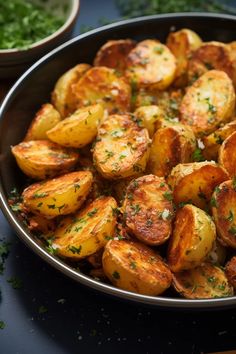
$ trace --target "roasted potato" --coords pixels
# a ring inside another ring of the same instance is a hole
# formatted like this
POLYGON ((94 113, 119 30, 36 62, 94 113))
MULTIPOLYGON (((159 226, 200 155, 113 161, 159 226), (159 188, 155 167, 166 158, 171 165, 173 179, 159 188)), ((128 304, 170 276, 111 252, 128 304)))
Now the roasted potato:
POLYGON ((140 240, 149 245, 159 245, 165 242, 170 236, 172 228, 171 223, 173 218, 173 214, 172 193, 169 188, 164 179, 153 175, 147 175, 133 180, 129 185, 126 192, 126 196, 124 200, 123 208, 125 222, 129 230, 140 240))
POLYGON ((218 128, 222 123, 226 123, 233 118, 235 106, 235 94, 233 85, 231 80, 225 72, 216 70, 212 70, 202 75, 198 80, 196 80, 192 86, 188 88, 180 106, 180 119, 182 123, 190 125, 197 136, 201 136, 209 134, 218 128))
POLYGON ((45 104, 44 104, 36 114, 35 118, 32 121, 30 126, 27 131, 27 133, 23 141, 39 140, 43 140, 48 139, 46 132, 52 128, 58 123, 61 121, 61 117, 59 113, 51 104, 47 103, 45 104))
POLYGON ((233 296, 233 287, 229 283, 226 276, 224 271, 220 268, 210 263, 205 263, 200 266, 196 268, 189 270, 184 271, 173 275, 173 284, 175 289, 179 293, 184 297, 190 299, 197 299, 218 298, 222 297, 233 296))
POLYGON ((149 172, 161 177, 167 177, 171 171, 173 167, 180 163, 189 162, 192 160, 192 155, 196 148, 196 139, 191 128, 185 125, 178 123, 172 123, 168 122, 169 126, 158 129, 154 135, 151 146, 150 150, 150 154, 147 167, 149 172))
POLYGON ((136 109, 134 113, 135 117, 136 117, 138 122, 144 126, 148 131, 150 138, 151 136, 151 139, 155 132, 156 128, 156 122, 161 119, 162 120, 164 119, 165 115, 164 111, 159 107, 156 105, 150 105, 148 106, 142 106, 136 109))
POLYGON ((52 100, 51 98, 52 103, 61 115, 64 118, 73 113, 77 108, 77 99, 72 90, 72 86, 80 79, 91 66, 87 64, 79 64, 69 70, 60 77, 56 83, 54 89, 52 93, 52 100))
POLYGON ((185 206, 177 211, 173 234, 170 240, 168 251, 168 263, 172 272, 181 272, 179 271, 190 269, 200 265, 206 258, 213 247, 214 242, 216 238, 216 231, 215 226, 210 217, 202 210, 190 204, 185 206))
POLYGON ((131 83, 135 83, 138 88, 147 88, 151 90, 163 90, 167 88, 173 81, 175 76, 176 66, 176 60, 174 56, 168 48, 168 47, 156 40, 148 39, 138 43, 135 48, 131 50, 127 58, 127 64, 126 75, 131 83))
POLYGON ((172 276, 168 267, 156 252, 144 245, 138 242, 123 240, 112 240, 107 243, 105 248, 102 260, 104 272, 112 283, 119 288, 141 294, 150 295, 158 295, 164 292, 171 284, 172 276))
POLYGON ((54 238, 52 246, 56 251, 58 255, 76 260, 87 257, 103 248, 108 241, 112 236, 114 232, 116 221, 114 210, 117 206, 115 199, 111 197, 101 197, 92 202, 92 203, 75 215, 68 216, 61 221, 54 234, 54 238))
POLYGON ((219 150, 219 157, 218 161, 225 169, 228 172, 229 176, 233 178, 236 174, 236 132, 234 132, 225 140, 224 141, 219 150))
POLYGON ((24 190, 22 195, 24 206, 33 213, 42 215, 47 218, 53 218, 61 215, 65 215, 76 212, 81 206, 85 200, 91 188, 93 177, 92 173, 88 171, 80 171, 76 172, 72 172, 56 178, 31 185, 24 190))
POLYGON ((133 177, 128 177, 130 178, 121 179, 116 182, 113 184, 113 188, 116 200, 117 200, 121 203, 122 203, 124 199, 126 194, 126 190, 128 186, 133 179, 133 177))
POLYGON ((235 181, 228 180, 224 182, 217 186, 213 194, 212 199, 212 212, 216 226, 219 239, 222 239, 225 244, 231 247, 236 248, 236 190, 235 181))
POLYGON ((188 62, 193 52, 201 46, 202 42, 201 38, 193 31, 189 29, 182 29, 175 32, 170 33, 167 39, 167 45, 168 47, 174 55, 177 60, 177 69, 176 69, 174 85, 177 87, 187 86, 188 81, 187 71, 188 67, 188 62))
POLYGON ((225 270, 226 275, 229 282, 234 288, 236 291, 236 256, 233 257, 229 260, 226 265, 225 270))
POLYGON ((83 147, 93 141, 97 134, 99 124, 102 119, 104 114, 104 110, 102 104, 95 104, 90 106, 89 106, 76 110, 70 117, 66 118, 60 122, 54 127, 47 132, 47 135, 50 140, 60 145, 68 147, 79 148, 83 147))
POLYGON ((48 239, 52 237, 53 237, 56 227, 57 223, 56 224, 56 219, 48 219, 41 215, 32 214, 28 219, 29 220, 29 224, 28 227, 31 232, 41 236, 39 237, 46 240, 48 239))
POLYGON ((11 150, 16 159, 16 161, 20 169, 29 177, 35 179, 40 180, 52 177, 61 174, 68 172, 74 167, 77 162, 79 157, 78 153, 68 149, 62 147, 54 143, 47 140, 35 140, 37 141, 22 142, 17 145, 13 146, 11 150))
POLYGON ((135 47, 136 43, 134 40, 128 39, 122 39, 118 40, 110 40, 105 43, 99 50, 96 54, 94 61, 94 66, 104 66, 115 69, 121 72, 125 71, 126 65, 126 58, 130 51, 135 47))
POLYGON ((107 179, 128 178, 126 177, 136 176, 145 170, 146 165, 149 154, 149 145, 150 143, 148 133, 146 129, 139 126, 132 115, 126 114, 122 115, 113 115, 104 120, 100 126, 98 131, 97 142, 95 143, 93 155, 95 165, 100 174, 107 179))
POLYGON ((93 67, 85 73, 77 83, 73 85, 73 93, 76 97, 78 101, 77 107, 81 107, 89 105, 96 103, 99 103, 103 105, 105 109, 107 109, 109 113, 125 112, 130 110, 131 96, 131 88, 125 78, 120 76, 115 69, 111 69, 106 67, 93 67))
POLYGON ((207 161, 203 162, 197 162, 193 163, 179 164, 172 169, 171 173, 168 178, 168 184, 172 187, 173 191, 174 201, 176 205, 180 205, 186 203, 191 203, 200 208, 205 209, 210 201, 214 188, 222 182, 228 179, 228 175, 224 169, 214 162, 212 161, 210 162, 207 161))

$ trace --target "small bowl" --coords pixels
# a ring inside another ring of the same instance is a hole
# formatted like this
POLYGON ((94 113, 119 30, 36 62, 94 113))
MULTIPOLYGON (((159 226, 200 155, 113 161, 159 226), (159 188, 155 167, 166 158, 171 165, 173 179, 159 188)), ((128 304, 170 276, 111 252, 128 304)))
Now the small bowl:
POLYGON ((41 0, 34 0, 34 2, 59 15, 64 19, 64 24, 55 32, 39 41, 36 42, 29 46, 29 48, 25 50, 21 49, 0 49, 0 79, 17 77, 22 73, 37 60, 51 50, 69 39, 75 24, 79 10, 80 0, 49 0, 45 1, 41 0))

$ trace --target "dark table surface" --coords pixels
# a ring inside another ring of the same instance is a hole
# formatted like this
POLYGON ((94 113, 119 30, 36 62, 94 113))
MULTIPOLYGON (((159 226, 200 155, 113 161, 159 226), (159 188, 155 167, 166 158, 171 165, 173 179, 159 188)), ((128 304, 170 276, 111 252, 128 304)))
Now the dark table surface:
MULTIPOLYGON (((0 354, 51 354, 82 353, 113 354, 126 352, 137 353, 202 353, 232 350, 236 349, 236 309, 220 311, 185 313, 181 311, 175 312, 143 307, 109 298, 94 292, 67 278, 49 266, 23 244, 18 239, 0 211, 0 239, 11 243, 10 252, 5 264, 4 274, 0 278, 0 320, 5 323, 4 329, 0 330, 0 354), (18 289, 14 289, 9 279, 16 278, 22 282, 22 286, 18 289)), ((81 9, 74 35, 78 34, 82 25, 97 26, 101 17, 113 19, 118 18, 119 14, 113 2, 108 0, 97 1, 81 0, 81 9)), ((9 82, 3 86, 8 89, 9 82)))

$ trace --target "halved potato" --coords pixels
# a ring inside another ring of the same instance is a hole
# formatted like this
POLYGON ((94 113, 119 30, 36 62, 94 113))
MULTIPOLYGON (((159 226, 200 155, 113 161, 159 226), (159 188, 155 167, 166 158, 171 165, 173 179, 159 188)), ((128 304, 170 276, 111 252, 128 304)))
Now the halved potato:
POLYGON ((144 245, 138 242, 123 240, 112 240, 107 243, 105 248, 102 260, 103 264, 103 268, 106 275, 112 283, 119 288, 141 294, 152 295, 154 296, 163 293, 166 289, 170 287, 172 278, 171 272, 160 256, 156 252, 144 245))
POLYGON ((180 106, 180 119, 182 123, 190 125, 196 135, 201 136, 209 134, 215 130, 223 123, 226 123, 233 118, 235 106, 235 94, 233 85, 231 80, 224 71, 211 70, 202 75, 198 80, 196 80, 192 86, 188 88, 180 106))
POLYGON ((140 127, 133 116, 128 114, 122 115, 112 115, 102 122, 99 128, 98 133, 97 142, 95 143, 93 155, 95 165, 100 174, 104 177, 108 179, 126 178, 132 176, 137 176, 145 170, 146 165, 149 154, 149 144, 150 144, 148 132, 145 128, 140 127))
POLYGON ((80 148, 88 144, 93 141, 97 134, 98 126, 104 115, 104 110, 102 104, 95 104, 90 106, 89 106, 76 110, 70 117, 66 118, 60 122, 54 127, 47 132, 48 138, 54 142, 67 147, 80 148))
POLYGON ((220 268, 210 263, 205 263, 200 266, 196 268, 189 270, 184 271, 173 275, 173 284, 175 289, 179 293, 184 297, 190 299, 196 299, 219 298, 224 297, 233 296, 233 287, 229 283, 226 276, 224 271, 220 268))
POLYGON ((130 178, 121 179, 114 183, 113 186, 112 185, 114 191, 116 200, 121 203, 123 203, 124 197, 125 199, 126 191, 126 190, 128 186, 133 179, 133 177, 128 177, 130 178))
POLYGON ((228 280, 231 285, 236 289, 236 256, 233 257, 229 260, 231 261, 228 261, 225 268, 225 272, 228 280))
POLYGON ((94 67, 87 71, 81 79, 77 83, 73 85, 73 93, 76 97, 78 101, 77 107, 81 107, 95 103, 99 103, 103 105, 105 109, 107 109, 109 113, 125 112, 130 110, 131 92, 131 88, 125 78, 120 76, 116 71, 116 70, 101 66, 102 67, 94 67))
POLYGON ((172 123, 168 122, 169 126, 159 129, 158 129, 154 135, 150 150, 150 154, 148 164, 148 171, 158 176, 167 177, 171 171, 173 167, 179 163, 190 162, 192 159, 192 155, 196 147, 196 139, 192 130, 189 126, 178 123, 172 123))
POLYGON ((191 203, 202 209, 205 209, 210 201, 213 192, 215 187, 224 181, 228 179, 228 175, 226 171, 216 163, 212 161, 210 162, 207 161, 203 162, 197 162, 193 163, 179 164, 173 168, 169 177, 168 182, 173 190, 174 202, 178 205, 184 203, 191 203))
POLYGON ((118 40, 110 40, 105 43, 99 50, 96 54, 94 61, 94 66, 105 66, 111 68, 113 68, 121 72, 125 70, 126 66, 126 58, 130 51, 135 47, 136 43, 136 42, 130 39, 120 39, 118 40))
POLYGON ((12 152, 20 169, 28 176, 34 179, 40 180, 52 177, 61 174, 68 172, 74 167, 78 160, 79 154, 71 150, 62 147, 50 141, 46 140, 35 140, 37 141, 22 142, 12 147, 12 152))
POLYGON ((164 119, 165 115, 164 111, 158 106, 156 105, 150 105, 148 106, 142 106, 136 109, 134 113, 136 117, 138 122, 144 126, 148 131, 150 137, 152 138, 152 137, 156 130, 156 122, 160 119, 164 119))
POLYGON ((218 160, 221 166, 222 165, 228 173, 230 177, 234 177, 236 174, 236 132, 234 132, 225 140, 224 141, 219 150, 219 156, 218 160))
POLYGON ((174 55, 177 60, 177 69, 176 71, 174 85, 178 87, 186 86, 188 81, 187 71, 189 59, 193 51, 197 49, 201 46, 202 42, 201 38, 193 31, 185 28, 178 31, 170 33, 167 39, 167 45, 168 47, 174 55))
POLYGON ((52 103, 64 119, 66 117, 75 111, 77 107, 77 99, 72 90, 72 85, 76 83, 85 73, 91 66, 88 64, 79 64, 69 70, 60 77, 56 83, 54 89, 52 93, 52 103))
POLYGON ((23 199, 23 203, 26 208, 32 212, 43 216, 50 219, 60 215, 66 215, 74 212, 81 207, 89 192, 92 184, 93 176, 91 172, 87 171, 79 171, 77 172, 72 172, 56 178, 31 185, 24 190, 22 195, 23 199))
POLYGON ((221 127, 209 135, 202 138, 204 139, 202 139, 204 146, 204 148, 202 152, 204 157, 208 160, 217 160, 218 158, 218 154, 220 147, 226 138, 234 132, 236 131, 236 120, 233 120, 233 121, 226 124, 221 127))
POLYGON ((222 183, 216 188, 213 194, 212 199, 212 211, 217 230, 218 235, 219 239, 222 239, 225 244, 231 247, 236 248, 236 190, 235 181, 228 180, 222 183))
POLYGON ((26 136, 25 135, 24 141, 39 140, 49 139, 48 138, 46 132, 52 128, 58 123, 61 121, 61 117, 59 113, 51 104, 47 103, 45 104, 44 104, 36 114, 29 128, 28 128, 26 136))
POLYGON ((173 82, 175 74, 176 68, 176 60, 174 56, 171 52, 168 47, 161 43, 157 40, 152 39, 148 39, 138 43, 136 47, 132 49, 127 58, 127 64, 126 75, 129 79, 131 83, 135 82, 138 88, 144 88, 162 90, 166 89, 173 82))
POLYGON ((113 209, 117 207, 115 199, 111 197, 103 197, 98 198, 85 208, 75 215, 64 218, 60 223, 54 234, 54 238, 52 246, 56 251, 58 255, 76 260, 89 256, 103 248, 113 235, 116 223, 116 217, 113 209))
POLYGON ((172 199, 173 198, 172 193, 169 188, 164 179, 153 175, 148 175, 132 180, 126 191, 126 195, 122 209, 124 213, 124 220, 129 230, 140 240, 149 245, 159 245, 164 243, 170 236, 172 229, 172 225, 171 225, 174 214, 172 199))
POLYGON ((210 217, 202 210, 190 204, 185 206, 177 211, 173 234, 170 240, 168 251, 168 263, 172 272, 181 272, 179 271, 190 269, 200 265, 206 258, 213 246, 216 236, 216 231, 215 226, 210 217))

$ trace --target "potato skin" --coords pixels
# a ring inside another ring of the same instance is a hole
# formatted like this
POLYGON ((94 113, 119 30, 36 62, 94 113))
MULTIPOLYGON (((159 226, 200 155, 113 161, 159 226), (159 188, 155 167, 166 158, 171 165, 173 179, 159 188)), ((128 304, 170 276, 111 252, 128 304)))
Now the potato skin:
POLYGON ((212 196, 212 212, 216 226, 219 239, 223 241, 223 243, 227 245, 236 249, 236 192, 235 187, 233 181, 229 180, 220 184, 215 190, 212 196))
POLYGON ((233 296, 233 287, 229 283, 226 276, 224 271, 218 267, 210 263, 203 263, 202 265, 193 269, 184 271, 173 275, 173 285, 177 292, 181 294, 184 297, 190 299, 200 299, 217 298, 224 297, 233 296))
POLYGON ((121 72, 125 71, 126 65, 126 58, 130 51, 135 47, 136 43, 134 40, 128 39, 121 39, 117 40, 110 40, 105 43, 98 51, 96 54, 94 61, 94 66, 104 66, 115 69, 121 72))
POLYGON ((54 89, 52 93, 52 100, 51 98, 52 103, 61 115, 64 118, 71 114, 76 110, 77 106, 77 99, 74 94, 72 90, 72 86, 80 79, 91 66, 87 64, 82 63, 77 65, 66 72, 59 78, 55 85, 54 89))
POLYGON ((103 106, 99 104, 95 104, 87 107, 81 108, 75 111, 70 117, 66 118, 60 122, 54 127, 47 132, 48 138, 52 141, 66 147, 81 148, 93 141, 97 134, 98 127, 99 123, 103 118, 104 112, 103 106))
POLYGON ((94 147, 93 154, 94 164, 101 175, 105 178, 110 179, 125 178, 138 175, 145 170, 146 165, 149 154, 149 145, 150 143, 148 133, 146 129, 139 126, 132 115, 128 114, 124 114, 122 115, 112 115, 102 122, 98 131, 97 141, 94 147))
POLYGON ((73 216, 68 216, 62 220, 55 232, 52 246, 57 252, 58 256, 66 257, 77 260, 87 257, 103 248, 108 241, 113 235, 116 223, 116 217, 113 211, 117 206, 115 199, 111 197, 100 197, 95 200, 85 208, 73 216))
POLYGON ((26 208, 34 213, 42 215, 48 219, 56 217, 60 215, 66 215, 74 212, 81 207, 89 192, 92 184, 93 177, 91 172, 87 171, 81 171, 77 172, 72 172, 56 178, 31 185, 24 190, 22 195, 23 199, 23 203, 26 208))
POLYGON ((61 121, 61 117, 59 113, 50 103, 45 103, 36 114, 27 131, 27 133, 24 139, 24 141, 38 140, 43 140, 48 139, 46 132, 52 128, 58 123, 61 121))
POLYGON ((105 107, 103 108, 108 110, 109 114, 120 112, 130 111, 131 91, 130 86, 127 81, 124 77, 119 76, 116 70, 102 66, 94 67, 88 70, 81 78, 75 85, 74 83, 72 90, 77 99, 77 108, 96 103, 102 104, 105 107))
POLYGON ((172 229, 171 223, 174 215, 172 200, 172 193, 169 188, 164 179, 153 175, 147 175, 133 180, 129 185, 126 192, 126 196, 124 200, 123 208, 125 222, 129 230, 141 241, 149 245, 159 245, 165 243, 170 236, 172 229))
POLYGON ((35 179, 40 180, 52 177, 61 174, 68 172, 74 167, 78 160, 79 154, 71 150, 62 147, 54 143, 47 140, 35 140, 37 141, 22 142, 12 147, 12 152, 20 169, 29 177, 35 179))
POLYGON ((138 122, 144 126, 148 131, 150 138, 152 138, 156 130, 156 121, 164 119, 165 115, 165 113, 159 106, 155 105, 150 105, 148 106, 142 106, 136 109, 134 113, 136 117, 138 122))
POLYGON ((192 155, 196 147, 196 139, 191 128, 185 125, 178 123, 168 123, 171 125, 157 130, 154 135, 150 150, 150 154, 148 164, 148 171, 158 176, 163 177, 167 177, 171 171, 173 167, 180 163, 190 162, 192 159, 192 155))
POLYGON ((225 272, 230 284, 236 289, 236 256, 233 257, 229 260, 231 261, 228 261, 225 268, 225 272))
POLYGON ((205 259, 212 248, 216 237, 216 231, 215 226, 210 217, 202 210, 190 204, 185 206, 177 211, 173 233, 170 240, 168 251, 168 263, 172 272, 181 272, 179 271, 190 269, 200 265, 205 259))
POLYGON ((223 168, 212 161, 210 162, 207 161, 203 162, 197 162, 193 163, 179 164, 172 169, 171 173, 168 178, 168 184, 172 187, 173 191, 174 201, 176 205, 183 203, 191 203, 200 208, 205 209, 210 201, 214 188, 222 182, 228 179, 228 174, 223 168))
POLYGON ((156 40, 148 39, 138 43, 136 47, 132 49, 127 58, 127 64, 126 75, 131 83, 135 82, 138 88, 147 88, 152 90, 156 89, 159 90, 163 90, 167 88, 173 82, 176 69, 176 60, 174 56, 168 48, 168 47, 156 40))
POLYGON ((112 283, 119 288, 141 294, 156 296, 164 292, 171 284, 172 276, 168 266, 163 261, 159 255, 151 249, 144 245, 138 242, 123 240, 110 240, 105 247, 102 261, 103 263, 103 268, 106 275, 112 283))
POLYGON ((218 128, 222 123, 226 123, 234 117, 235 101, 235 94, 232 82, 224 71, 211 70, 202 75, 198 80, 196 80, 192 86, 188 88, 180 106, 180 119, 181 123, 190 125, 197 136, 201 136, 209 134, 218 128))
POLYGON ((228 172, 229 176, 233 178, 236 174, 236 132, 234 132, 224 141, 219 150, 219 157, 218 161, 225 169, 228 172))

